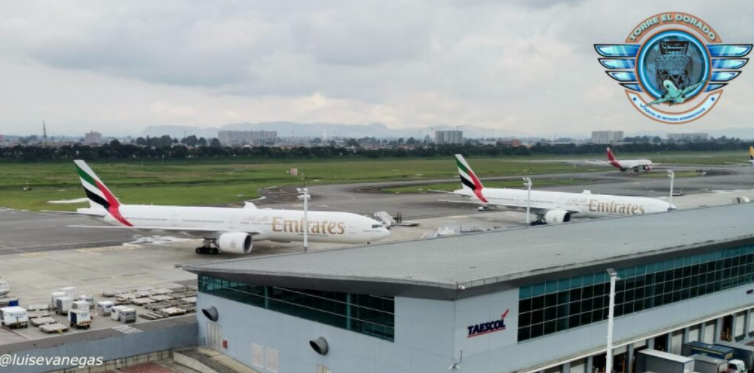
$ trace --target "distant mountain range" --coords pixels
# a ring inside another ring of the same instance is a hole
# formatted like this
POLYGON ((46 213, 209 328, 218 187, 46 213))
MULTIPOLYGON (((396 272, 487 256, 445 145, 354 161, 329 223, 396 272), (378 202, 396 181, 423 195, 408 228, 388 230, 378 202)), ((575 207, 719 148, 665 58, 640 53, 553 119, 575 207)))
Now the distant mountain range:
POLYGON ((440 125, 429 128, 412 128, 392 129, 381 123, 375 123, 362 125, 356 124, 312 123, 280 122, 264 122, 262 123, 239 123, 225 125, 219 128, 201 128, 186 126, 174 126, 170 125, 152 126, 145 128, 139 136, 161 136, 166 134, 172 137, 182 138, 185 134, 208 138, 217 137, 218 131, 224 130, 247 131, 277 131, 279 137, 317 137, 322 138, 326 134, 328 138, 336 137, 355 138, 367 137, 388 138, 404 138, 413 137, 418 139, 430 134, 434 130, 445 130, 458 129, 464 131, 464 137, 471 138, 494 137, 520 137, 523 133, 506 130, 494 130, 486 128, 470 126, 462 126, 456 127, 444 125, 440 125))
MULTIPOLYGON (((228 124, 218 128, 201 128, 189 126, 171 125, 155 125, 146 127, 138 136, 156 136, 169 135, 176 138, 181 138, 185 135, 209 138, 217 137, 218 131, 225 130, 252 131, 277 131, 279 137, 315 137, 324 138, 325 132, 328 138, 338 137, 351 138, 371 137, 384 138, 407 138, 412 137, 419 139, 431 134, 432 130, 446 130, 459 129, 463 131, 465 138, 534 137, 520 132, 507 130, 495 130, 487 128, 471 126, 457 126, 440 125, 429 127, 420 127, 392 129, 381 123, 361 124, 311 123, 303 123, 280 121, 279 122, 243 123, 228 124)), ((683 128, 674 128, 670 131, 649 131, 627 132, 625 136, 659 136, 664 139, 668 133, 707 133, 711 136, 716 137, 724 136, 745 139, 754 139, 754 128, 734 127, 708 131, 683 128)), ((563 138, 586 139, 590 137, 591 133, 569 133, 563 132, 541 136, 548 139, 563 138)))

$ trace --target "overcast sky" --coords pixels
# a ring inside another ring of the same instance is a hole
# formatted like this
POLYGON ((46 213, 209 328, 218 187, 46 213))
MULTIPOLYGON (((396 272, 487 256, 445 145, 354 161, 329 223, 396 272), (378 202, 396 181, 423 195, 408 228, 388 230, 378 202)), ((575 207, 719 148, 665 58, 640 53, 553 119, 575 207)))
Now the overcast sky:
POLYGON ((585 133, 594 129, 622 129, 628 131, 695 131, 734 127, 754 127, 754 70, 750 65, 727 89, 713 113, 691 124, 672 127, 646 119, 629 104, 621 87, 605 75, 592 46, 595 42, 620 43, 640 20, 662 11, 685 11, 708 21, 725 42, 754 42, 754 5, 749 1, 642 1, 468 0, 446 1, 289 0, 261 1, 0 1, 0 134, 29 134, 41 132, 41 121, 46 120, 50 133, 80 135, 91 128, 109 135, 136 134, 149 125, 187 125, 214 128, 228 123, 273 121, 322 122, 365 124, 379 121, 393 128, 424 127, 440 124, 491 127, 501 136, 506 129, 530 134, 585 133))

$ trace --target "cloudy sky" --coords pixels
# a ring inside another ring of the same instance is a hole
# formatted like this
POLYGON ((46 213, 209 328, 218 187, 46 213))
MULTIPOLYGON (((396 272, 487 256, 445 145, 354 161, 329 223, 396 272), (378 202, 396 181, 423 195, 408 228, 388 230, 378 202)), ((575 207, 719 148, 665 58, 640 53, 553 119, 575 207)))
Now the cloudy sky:
POLYGON ((359 124, 381 122, 391 127, 426 127, 439 124, 486 126, 500 135, 506 130, 539 135, 587 132, 594 129, 623 129, 627 131, 693 131, 735 127, 754 127, 754 72, 750 66, 728 88, 714 112, 698 121, 674 128, 645 119, 629 105, 621 88, 604 74, 593 49, 594 42, 620 43, 637 23, 654 13, 677 10, 694 14, 709 22, 726 42, 754 42, 751 1, 634 1, 630 2, 533 0, 377 1, 362 0, 190 1, 0 1, 0 134, 37 134, 44 119, 53 134, 79 135, 92 128, 109 135, 135 134, 148 125, 186 125, 214 128, 228 123, 274 121, 323 122, 359 124))

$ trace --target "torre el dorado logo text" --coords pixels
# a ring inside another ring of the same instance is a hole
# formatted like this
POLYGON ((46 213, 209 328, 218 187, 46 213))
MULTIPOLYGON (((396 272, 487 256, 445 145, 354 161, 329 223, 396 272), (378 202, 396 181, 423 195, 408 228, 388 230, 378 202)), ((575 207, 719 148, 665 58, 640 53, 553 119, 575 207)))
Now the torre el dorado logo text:
POLYGON ((624 44, 594 44, 595 49, 600 56, 599 62, 607 69, 606 73, 624 87, 627 98, 636 110, 651 119, 668 124, 683 124, 699 119, 713 109, 722 96, 723 88, 740 75, 742 69, 748 62, 747 55, 752 51, 752 44, 724 44, 718 33, 707 23, 699 18, 686 13, 672 12, 658 14, 648 18, 634 28, 626 38, 624 44))

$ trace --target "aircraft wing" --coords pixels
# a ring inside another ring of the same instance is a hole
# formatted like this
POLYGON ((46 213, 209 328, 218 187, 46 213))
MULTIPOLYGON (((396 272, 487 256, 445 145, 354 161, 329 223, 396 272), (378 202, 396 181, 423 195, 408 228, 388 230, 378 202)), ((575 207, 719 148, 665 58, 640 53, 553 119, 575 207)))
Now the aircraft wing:
POLYGON ((44 210, 40 210, 41 213, 49 214, 70 215, 86 216, 97 217, 105 217, 107 214, 107 212, 103 211, 81 212, 77 211, 62 211, 44 210))
MULTIPOLYGON (((475 201, 437 200, 440 202, 470 204, 478 206, 483 206, 487 208, 501 210, 509 210, 525 212, 526 210, 526 205, 521 206, 516 204, 487 204, 475 201)), ((538 208, 532 207, 530 210, 533 214, 542 215, 553 209, 538 208)), ((577 214, 581 212, 577 210, 567 210, 572 214, 577 214)))
POLYGON ((646 107, 666 102, 671 101, 671 98, 667 95, 663 97, 655 100, 645 105, 646 107))
MULTIPOLYGON (((216 238, 221 234, 227 232, 226 230, 220 231, 197 228, 181 227, 151 227, 147 226, 133 227, 120 225, 116 226, 97 226, 75 225, 71 225, 67 227, 75 228, 98 229, 118 229, 123 230, 144 231, 153 232, 157 231, 178 233, 207 238, 216 238)), ((257 231, 245 231, 253 236, 261 233, 257 231)))
POLYGON ((586 160, 585 163, 594 165, 605 166, 610 166, 610 163, 605 161, 598 161, 586 160))
POLYGON ((682 93, 684 94, 692 91, 706 83, 707 79, 702 81, 685 88, 682 93))

